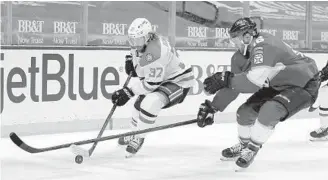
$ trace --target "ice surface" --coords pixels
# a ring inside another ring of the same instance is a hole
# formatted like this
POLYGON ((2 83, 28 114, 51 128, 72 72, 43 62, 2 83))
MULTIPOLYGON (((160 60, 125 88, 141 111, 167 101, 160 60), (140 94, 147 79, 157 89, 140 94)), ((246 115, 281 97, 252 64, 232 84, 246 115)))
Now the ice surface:
MULTIPOLYGON (((281 179, 328 179, 328 142, 310 142, 308 133, 319 126, 319 119, 307 119, 303 120, 290 120, 278 125, 275 132, 259 153, 251 167, 245 171, 236 173, 234 162, 223 162, 219 161, 221 150, 232 145, 237 142, 235 124, 219 124, 200 129, 194 125, 155 132, 148 134, 143 149, 132 159, 124 159, 124 150, 118 147, 115 140, 99 143, 92 157, 84 160, 83 164, 76 164, 74 160, 75 156, 67 149, 38 154, 30 154, 19 149, 7 138, 1 139, 1 180, 153 180, 199 180, 230 179, 251 180, 258 179, 265 180, 270 179, 274 180, 281 179)), ((98 132, 93 132, 29 136, 21 137, 25 142, 36 147, 41 147, 96 137, 98 132)), ((123 131, 106 131, 106 135, 123 131)), ((90 144, 82 147, 89 148, 90 144)))

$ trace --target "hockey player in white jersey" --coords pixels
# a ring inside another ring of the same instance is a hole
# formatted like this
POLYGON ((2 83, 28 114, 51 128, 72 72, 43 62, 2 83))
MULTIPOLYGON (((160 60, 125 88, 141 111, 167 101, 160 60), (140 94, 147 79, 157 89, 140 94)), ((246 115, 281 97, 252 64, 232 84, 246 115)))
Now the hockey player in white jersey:
MULTIPOLYGON (((184 100, 188 93, 190 88, 196 82, 194 77, 192 68, 180 59, 178 54, 174 48, 170 46, 168 40, 152 31, 151 23, 146 18, 138 18, 133 21, 128 30, 129 43, 132 47, 131 54, 126 55, 125 68, 127 74, 132 74, 133 77, 139 77, 140 81, 122 89, 115 91, 112 96, 112 102, 117 104, 119 106, 123 106, 134 96, 138 96, 133 109, 131 121, 131 126, 133 130, 140 130, 150 128, 154 125, 157 117, 162 109, 168 108, 180 103, 184 100)), ((138 152, 144 143, 145 138, 145 134, 119 138, 118 144, 122 145, 127 145, 126 149, 127 157, 130 157, 138 152)))
MULTIPOLYGON (((327 83, 328 77, 328 61, 326 65, 320 72, 320 77, 322 85, 319 91, 319 95, 317 101, 317 102, 319 102, 314 104, 319 104, 320 127, 316 130, 315 130, 310 133, 311 139, 309 140, 314 141, 318 141, 322 140, 327 141, 328 139, 328 103, 327 99, 328 95, 328 81, 327 83)), ((311 106, 310 110, 308 111, 312 111, 316 109, 315 107, 311 106)))

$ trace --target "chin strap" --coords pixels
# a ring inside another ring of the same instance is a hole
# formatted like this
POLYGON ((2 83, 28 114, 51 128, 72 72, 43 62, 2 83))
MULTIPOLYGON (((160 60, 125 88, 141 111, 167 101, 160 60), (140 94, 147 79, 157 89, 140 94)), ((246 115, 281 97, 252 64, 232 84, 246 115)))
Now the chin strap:
POLYGON ((246 56, 248 46, 250 45, 253 39, 253 36, 251 36, 251 38, 248 44, 245 44, 243 40, 242 42, 244 45, 244 50, 243 55, 246 56))

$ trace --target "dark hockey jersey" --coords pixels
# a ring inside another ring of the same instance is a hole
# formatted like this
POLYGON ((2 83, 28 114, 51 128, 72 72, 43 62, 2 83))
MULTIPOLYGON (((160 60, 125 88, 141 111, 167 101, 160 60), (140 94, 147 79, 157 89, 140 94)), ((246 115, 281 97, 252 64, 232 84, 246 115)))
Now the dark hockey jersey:
POLYGON ((282 41, 278 38, 266 33, 260 33, 258 37, 255 41, 250 51, 250 58, 246 59, 239 51, 235 52, 231 59, 231 71, 236 75, 232 80, 231 88, 224 88, 217 92, 212 102, 213 106, 219 111, 223 111, 231 102, 235 100, 240 93, 254 93, 261 88, 270 86, 277 90, 282 90, 291 86, 295 86, 304 87, 306 83, 318 73, 318 69, 313 59, 307 57, 301 53, 294 50, 287 44, 282 41))
POLYGON ((301 53, 294 50, 280 39, 268 33, 260 33, 251 46, 250 55, 250 67, 245 72, 237 74, 232 78, 232 88, 241 92, 245 91, 242 88, 248 87, 249 82, 261 88, 264 87, 271 87, 277 90, 281 90, 293 86, 304 87, 308 81, 314 77, 318 72, 317 66, 314 60, 301 53))

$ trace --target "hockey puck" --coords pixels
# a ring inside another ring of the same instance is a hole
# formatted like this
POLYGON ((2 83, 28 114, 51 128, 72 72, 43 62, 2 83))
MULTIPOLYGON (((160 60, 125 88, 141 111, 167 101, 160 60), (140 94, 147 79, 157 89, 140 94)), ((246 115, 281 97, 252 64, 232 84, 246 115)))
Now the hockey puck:
POLYGON ((78 164, 81 164, 83 161, 83 156, 79 155, 78 154, 75 158, 75 162, 78 164))

